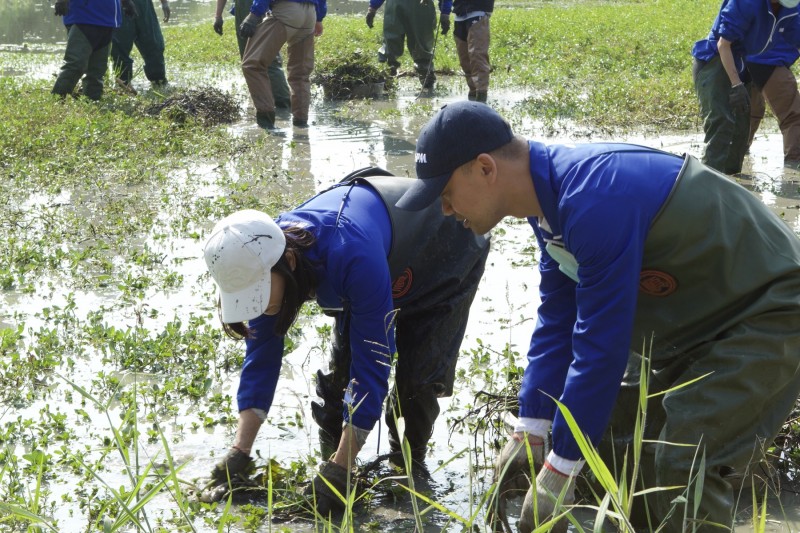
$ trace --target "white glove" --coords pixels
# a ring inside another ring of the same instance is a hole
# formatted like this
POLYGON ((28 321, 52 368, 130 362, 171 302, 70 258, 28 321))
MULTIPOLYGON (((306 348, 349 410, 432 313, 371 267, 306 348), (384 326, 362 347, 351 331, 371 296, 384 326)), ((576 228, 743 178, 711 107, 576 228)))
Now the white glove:
MULTIPOLYGON (((541 525, 563 511, 563 506, 572 505, 575 501, 575 477, 559 472, 546 461, 536 477, 536 508, 538 521, 534 521, 534 485, 529 489, 524 500, 518 527, 520 533, 530 533, 537 525, 541 525), (557 510, 555 505, 560 501, 557 510)), ((566 533, 568 521, 562 518, 550 530, 555 533, 566 533)))

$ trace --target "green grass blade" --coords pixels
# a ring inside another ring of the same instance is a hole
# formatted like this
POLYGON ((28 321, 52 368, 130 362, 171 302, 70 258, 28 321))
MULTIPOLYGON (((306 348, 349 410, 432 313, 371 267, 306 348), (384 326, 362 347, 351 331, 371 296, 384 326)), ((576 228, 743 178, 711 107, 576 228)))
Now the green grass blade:
POLYGON ((17 519, 26 521, 30 523, 46 527, 48 529, 57 533, 58 529, 54 526, 45 518, 22 507, 10 504, 0 503, 0 514, 4 515, 4 519, 0 519, 0 523, 5 520, 5 517, 13 517, 17 519))

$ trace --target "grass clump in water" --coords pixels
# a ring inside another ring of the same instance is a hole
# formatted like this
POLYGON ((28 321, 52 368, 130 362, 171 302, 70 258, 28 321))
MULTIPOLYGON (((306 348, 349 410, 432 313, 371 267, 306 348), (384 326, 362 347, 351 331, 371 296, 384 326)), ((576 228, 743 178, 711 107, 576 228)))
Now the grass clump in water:
POLYGON ((232 96, 212 87, 206 87, 198 90, 190 90, 177 94, 171 95, 161 102, 150 105, 145 108, 145 113, 154 116, 161 114, 167 116, 174 122, 183 123, 191 119, 198 121, 201 125, 208 126, 233 122, 240 117, 240 108, 232 96))

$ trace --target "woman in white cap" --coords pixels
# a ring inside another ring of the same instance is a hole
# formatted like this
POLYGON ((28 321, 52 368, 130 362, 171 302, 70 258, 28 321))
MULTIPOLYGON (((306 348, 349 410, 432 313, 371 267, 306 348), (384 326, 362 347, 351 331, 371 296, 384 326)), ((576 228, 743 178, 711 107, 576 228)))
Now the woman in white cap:
MULTIPOLYGON (((236 439, 229 453, 211 474, 219 486, 207 500, 224 496, 228 478, 247 473, 252 466, 251 447, 272 403, 283 356, 283 339, 305 301, 315 299, 325 313, 335 318, 330 373, 317 372, 317 393, 325 403, 312 403, 312 414, 319 426, 323 460, 320 474, 345 495, 352 463, 382 413, 390 371, 396 353, 395 384, 385 412, 391 452, 400 453, 401 440, 396 423, 402 415, 412 457, 418 464, 424 461, 434 422, 439 412, 437 398, 452 394, 456 362, 472 302, 488 256, 489 238, 475 235, 452 218, 444 217, 438 205, 416 213, 395 208, 395 203, 415 180, 395 177, 377 168, 354 172, 337 185, 274 219, 253 209, 237 212, 218 222, 206 244, 205 257, 210 272, 219 287, 221 319, 227 332, 246 341, 247 350, 237 396, 240 416, 236 439)), ((343 504, 317 476, 313 484, 318 512, 325 514, 343 504)))

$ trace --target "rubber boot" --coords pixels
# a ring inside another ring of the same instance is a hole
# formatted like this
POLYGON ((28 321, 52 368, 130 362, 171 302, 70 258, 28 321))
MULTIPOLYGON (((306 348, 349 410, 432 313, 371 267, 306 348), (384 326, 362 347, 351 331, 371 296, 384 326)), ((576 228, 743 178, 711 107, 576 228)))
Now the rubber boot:
POLYGON ((275 112, 256 112, 256 121, 259 127, 268 130, 273 130, 275 127, 275 112))

